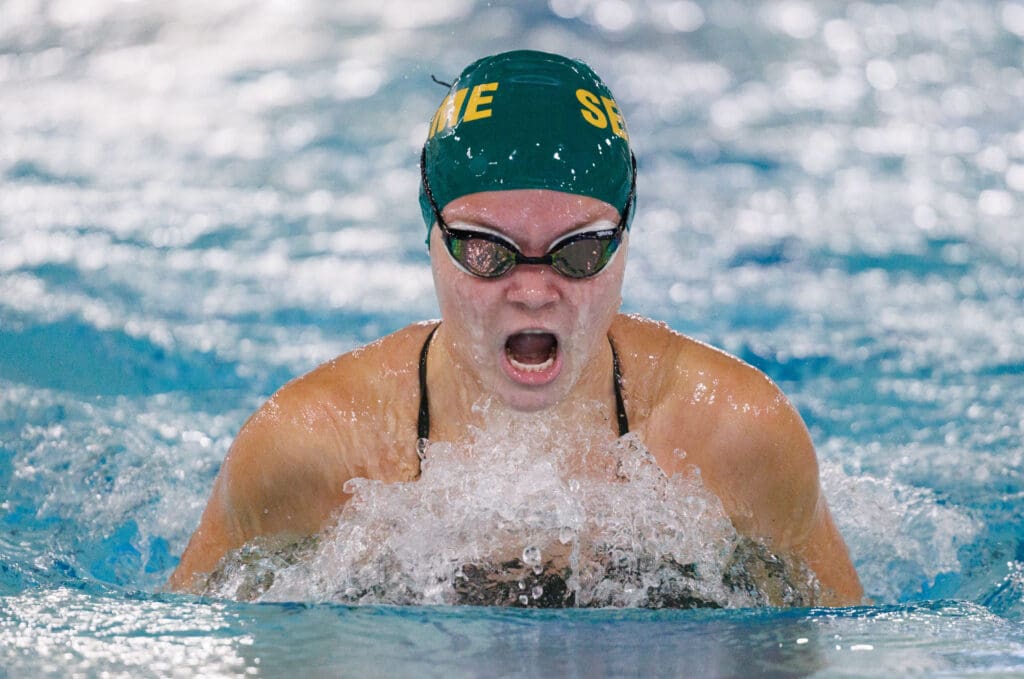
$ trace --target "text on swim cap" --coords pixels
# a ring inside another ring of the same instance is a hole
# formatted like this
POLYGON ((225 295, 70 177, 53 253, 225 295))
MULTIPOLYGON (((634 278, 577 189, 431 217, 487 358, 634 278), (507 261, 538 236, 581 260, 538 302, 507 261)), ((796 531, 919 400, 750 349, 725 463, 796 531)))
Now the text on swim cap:
POLYGON ((583 106, 581 113, 584 120, 601 130, 610 126, 613 133, 622 138, 629 140, 625 127, 625 122, 618 109, 615 101, 611 98, 602 96, 598 98, 594 93, 580 87, 576 92, 577 99, 583 106))
MULTIPOLYGON (((431 122, 428 139, 445 129, 455 127, 457 124, 491 117, 494 109, 489 107, 493 104, 494 98, 490 93, 495 92, 499 86, 499 82, 489 82, 475 85, 471 88, 460 88, 448 95, 436 111, 431 122)), ((583 107, 580 111, 581 117, 589 124, 600 129, 610 128, 615 135, 628 140, 624 119, 618 109, 615 101, 608 97, 600 97, 585 89, 581 88, 576 91, 576 98, 583 107)))
POLYGON ((483 107, 492 103, 494 97, 484 93, 496 91, 500 83, 496 82, 477 84, 470 92, 469 88, 461 88, 447 96, 438 109, 433 118, 428 138, 432 137, 438 132, 449 127, 453 127, 459 122, 471 121, 486 118, 492 116, 492 109, 483 107), (462 105, 466 100, 466 93, 471 92, 465 110, 462 111, 462 105), (459 114, 461 110, 461 119, 459 114))

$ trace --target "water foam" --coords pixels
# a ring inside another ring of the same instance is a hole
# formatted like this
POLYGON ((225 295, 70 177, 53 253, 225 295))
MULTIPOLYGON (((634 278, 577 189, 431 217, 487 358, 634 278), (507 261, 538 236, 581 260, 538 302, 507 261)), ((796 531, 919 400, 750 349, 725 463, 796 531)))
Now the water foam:
POLYGON ((849 476, 837 462, 823 462, 822 467, 822 482, 838 525, 848 544, 867 595, 873 600, 887 602, 912 600, 933 586, 941 575, 962 573, 960 550, 974 541, 982 526, 966 509, 945 502, 931 489, 911 486, 890 478, 878 478, 864 474, 849 476))
POLYGON ((432 443, 427 449, 419 481, 389 484, 363 479, 352 479, 345 489, 353 495, 333 526, 318 537, 285 548, 266 542, 254 542, 231 556, 209 580, 209 595, 262 600, 335 601, 364 604, 471 604, 529 606, 615 606, 680 607, 812 603, 815 587, 807 571, 773 556, 767 548, 738 536, 717 498, 704 487, 696 467, 668 478, 635 435, 599 443, 590 432, 576 431, 566 435, 562 425, 516 416, 490 419, 486 429, 473 430, 467 443, 432 443))

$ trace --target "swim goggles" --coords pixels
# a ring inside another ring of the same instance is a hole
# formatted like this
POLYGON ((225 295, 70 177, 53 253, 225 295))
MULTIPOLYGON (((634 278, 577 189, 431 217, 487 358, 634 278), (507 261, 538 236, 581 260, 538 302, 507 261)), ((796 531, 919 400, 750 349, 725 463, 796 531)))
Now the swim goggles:
MULTIPOLYGON (((611 261, 621 242, 628 220, 635 190, 635 179, 618 224, 612 228, 585 231, 571 233, 552 244, 547 253, 539 257, 525 256, 515 244, 503 236, 488 231, 453 228, 446 223, 434 199, 424 170, 422 170, 422 181, 447 250, 456 264, 465 272, 481 278, 498 278, 518 264, 533 264, 548 265, 561 275, 575 279, 588 278, 601 272, 611 261)), ((424 157, 421 168, 426 166, 424 157)))
POLYGON ((481 278, 496 278, 502 276, 518 264, 533 264, 550 265, 556 272, 570 278, 579 279, 594 276, 608 265, 621 242, 625 227, 621 223, 613 228, 588 231, 569 235, 553 244, 545 255, 537 257, 525 256, 510 240, 491 232, 452 228, 439 218, 438 225, 448 252, 459 267, 468 273, 481 278))

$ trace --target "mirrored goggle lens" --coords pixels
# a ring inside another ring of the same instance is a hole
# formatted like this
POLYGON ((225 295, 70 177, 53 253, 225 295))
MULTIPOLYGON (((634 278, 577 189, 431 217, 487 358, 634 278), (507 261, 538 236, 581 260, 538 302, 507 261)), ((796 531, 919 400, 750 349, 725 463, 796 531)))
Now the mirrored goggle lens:
POLYGON ((446 228, 444 233, 447 249, 459 265, 473 275, 486 278, 499 277, 519 263, 544 264, 551 265, 558 273, 571 278, 586 278, 597 274, 607 265, 616 251, 621 239, 621 229, 574 235, 554 247, 547 255, 535 258, 522 255, 513 245, 494 235, 446 228))
POLYGON ((552 267, 561 274, 573 278, 583 278, 596 275, 607 265, 617 248, 619 240, 613 236, 606 237, 586 237, 578 238, 557 248, 551 253, 552 267))
POLYGON ((469 272, 480 277, 497 277, 508 271, 515 263, 515 251, 494 241, 478 237, 452 237, 447 239, 448 248, 453 258, 469 272))

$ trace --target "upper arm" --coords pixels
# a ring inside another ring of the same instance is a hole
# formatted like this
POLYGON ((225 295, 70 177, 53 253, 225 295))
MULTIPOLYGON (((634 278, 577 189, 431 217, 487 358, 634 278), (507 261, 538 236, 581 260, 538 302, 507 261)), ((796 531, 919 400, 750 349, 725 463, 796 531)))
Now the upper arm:
POLYGON ((775 553, 797 558, 813 570, 822 586, 822 602, 830 605, 853 604, 861 600, 862 590, 845 545, 832 519, 820 483, 817 456, 809 434, 800 415, 775 385, 756 369, 738 362, 721 372, 719 405, 708 435, 705 477, 711 489, 718 494, 738 531, 751 538, 766 540, 775 553))
POLYGON ((231 508, 224 473, 224 466, 217 476, 210 497, 202 514, 198 528, 193 533, 177 566, 167 583, 168 588, 176 591, 193 590, 200 584, 196 581, 198 575, 210 573, 226 553, 240 546, 245 542, 231 508))
POLYGON ((331 514, 346 498, 341 488, 350 475, 350 468, 338 462, 337 441, 330 440, 334 428, 324 421, 324 415, 307 410, 298 412, 271 399, 242 427, 222 465, 200 522, 167 585, 173 590, 192 589, 197 585, 195 576, 211 572, 224 555, 259 536, 305 536, 318 532, 331 514))
POLYGON ((794 556, 813 570, 821 586, 821 602, 828 605, 851 605, 860 602, 863 592, 845 544, 833 521, 821 487, 816 453, 808 432, 798 413, 773 384, 769 383, 775 395, 764 406, 760 416, 750 417, 740 428, 743 436, 751 445, 747 452, 747 464, 755 473, 748 475, 746 495, 750 511, 740 520, 749 535, 767 538, 778 554, 794 556))
POLYGON ((840 606, 857 605, 863 601, 863 589, 842 537, 834 523, 825 499, 821 495, 813 523, 804 541, 795 547, 795 554, 813 570, 821 585, 821 598, 824 605, 840 606))
POLYGON ((430 327, 416 325, 324 364, 310 373, 284 386, 245 423, 235 440, 217 476, 207 507, 168 585, 173 589, 194 588, 196 574, 209 573, 226 553, 261 535, 301 537, 318 533, 348 499, 343 485, 355 476, 396 480, 405 479, 418 472, 418 460, 409 448, 409 454, 393 452, 398 430, 386 423, 397 422, 402 437, 414 440, 414 432, 400 427, 416 421, 413 399, 395 398, 395 394, 407 394, 416 385, 418 349, 430 327))

